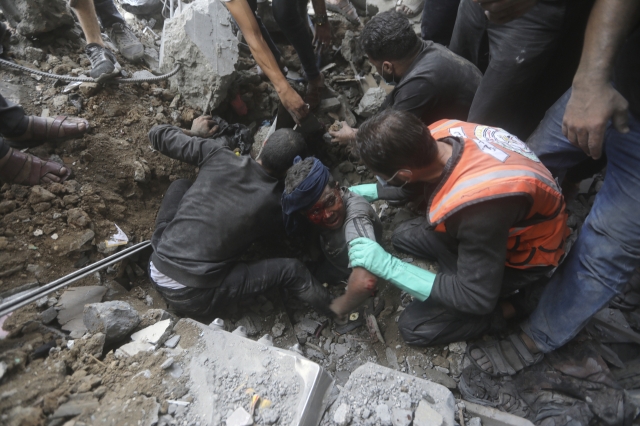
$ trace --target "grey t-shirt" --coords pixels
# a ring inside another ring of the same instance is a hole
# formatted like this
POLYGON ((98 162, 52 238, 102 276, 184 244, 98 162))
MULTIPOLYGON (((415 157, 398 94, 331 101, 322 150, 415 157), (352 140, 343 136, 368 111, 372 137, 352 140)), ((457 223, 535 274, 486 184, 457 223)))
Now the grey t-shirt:
POLYGON ((324 254, 334 267, 348 275, 349 271, 348 243, 356 238, 363 237, 376 241, 380 241, 382 234, 382 225, 378 216, 375 212, 370 204, 360 195, 350 192, 348 188, 344 187, 341 190, 343 202, 346 207, 346 214, 345 221, 341 229, 335 230, 322 230, 320 234, 321 246, 324 254))

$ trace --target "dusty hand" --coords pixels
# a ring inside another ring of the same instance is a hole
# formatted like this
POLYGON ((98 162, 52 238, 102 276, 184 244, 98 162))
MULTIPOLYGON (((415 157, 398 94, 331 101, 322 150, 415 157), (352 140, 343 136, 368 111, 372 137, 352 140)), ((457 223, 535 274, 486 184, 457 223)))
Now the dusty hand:
POLYGON ((295 121, 295 122, 299 124, 301 120, 305 118, 308 114, 310 109, 308 104, 306 104, 297 92, 291 88, 280 96, 283 105, 287 111, 291 114, 295 121))
POLYGON ((493 24, 505 24, 523 15, 532 7, 536 4, 538 0, 473 0, 479 3, 484 10, 487 17, 493 24))
POLYGON ((331 44, 331 40, 332 36, 330 26, 328 22, 322 25, 315 25, 315 32, 316 30, 315 36, 313 40, 314 44, 317 40, 323 45, 328 46, 331 44))
POLYGON ((207 115, 203 115, 194 119, 191 129, 189 132, 190 136, 195 136, 205 138, 212 136, 218 131, 219 127, 213 119, 212 121, 212 117, 207 115))
POLYGON ((332 138, 331 142, 336 142, 340 144, 345 145, 356 139, 355 138, 358 130, 351 128, 345 121, 341 122, 342 126, 341 130, 335 131, 328 131, 332 138))
POLYGON ((608 121, 611 120, 614 127, 621 133, 629 132, 628 121, 628 102, 614 89, 610 83, 599 84, 575 84, 563 118, 562 131, 571 143, 579 147, 588 155, 595 159, 601 158, 602 146, 608 121))

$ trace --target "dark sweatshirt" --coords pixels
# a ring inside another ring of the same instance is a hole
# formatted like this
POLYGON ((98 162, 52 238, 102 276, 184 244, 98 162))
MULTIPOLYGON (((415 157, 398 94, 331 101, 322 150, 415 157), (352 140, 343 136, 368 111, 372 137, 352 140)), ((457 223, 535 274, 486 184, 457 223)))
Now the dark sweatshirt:
POLYGON ((233 265, 255 240, 283 230, 282 213, 280 200, 283 186, 277 179, 267 174, 263 167, 248 156, 238 156, 227 147, 228 141, 226 137, 207 139, 187 136, 179 128, 168 125, 154 126, 148 134, 154 149, 172 158, 200 167, 196 180, 184 196, 175 217, 160 236, 154 235, 152 262, 161 273, 188 287, 207 288, 215 287, 233 265))

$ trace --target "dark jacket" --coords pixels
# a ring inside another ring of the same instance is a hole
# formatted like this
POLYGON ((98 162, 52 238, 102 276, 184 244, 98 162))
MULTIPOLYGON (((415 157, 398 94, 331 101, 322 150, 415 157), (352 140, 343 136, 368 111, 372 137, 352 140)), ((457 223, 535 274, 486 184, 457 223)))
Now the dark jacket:
POLYGON ((219 281, 225 277, 231 267, 250 246, 256 240, 270 234, 283 231, 282 214, 280 200, 284 185, 275 178, 267 174, 263 167, 248 156, 238 156, 228 147, 229 141, 226 137, 207 139, 187 136, 179 128, 168 125, 160 125, 151 129, 149 136, 153 148, 170 157, 200 167, 197 179, 183 197, 174 219, 166 227, 156 229, 152 238, 153 253, 151 259, 156 268, 165 275, 188 287, 205 288, 215 287, 219 281))

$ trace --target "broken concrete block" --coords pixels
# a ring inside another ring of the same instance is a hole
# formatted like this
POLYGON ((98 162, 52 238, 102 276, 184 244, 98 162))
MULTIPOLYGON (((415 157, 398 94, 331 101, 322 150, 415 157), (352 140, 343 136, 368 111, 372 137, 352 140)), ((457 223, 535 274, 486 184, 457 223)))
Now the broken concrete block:
POLYGON ((58 313, 58 312, 54 307, 50 307, 44 311, 40 313, 40 317, 41 321, 45 324, 49 324, 50 323, 57 317, 58 313))
POLYGON ((318 425, 334 383, 328 373, 315 363, 293 352, 272 346, 266 346, 236 334, 216 329, 189 319, 180 319, 173 330, 182 336, 180 344, 184 351, 180 362, 188 381, 187 386, 193 399, 185 420, 190 423, 207 419, 207 424, 223 424, 238 407, 240 399, 247 400, 246 389, 251 388, 262 398, 273 402, 268 413, 260 407, 258 424, 277 424, 282 425, 305 424, 318 425))
POLYGON ((348 404, 342 403, 335 412, 333 418, 334 423, 339 426, 346 426, 350 423, 351 417, 348 404))
POLYGON ((101 286, 86 286, 67 289, 60 298, 58 304, 59 310, 57 319, 61 325, 63 330, 68 331, 75 331, 84 334, 87 330, 83 320, 83 312, 86 304, 96 303, 101 301, 107 289, 101 286))
POLYGON ((226 420, 226 426, 249 426, 253 425, 253 418, 243 407, 238 407, 226 420))
POLYGON ((38 34, 45 33, 64 26, 74 26, 74 20, 68 8, 66 0, 50 0, 46 1, 34 0, 0 0, 0 8, 11 25, 20 34, 24 36, 33 36, 38 34))
POLYGON ((133 356, 140 352, 145 352, 153 350, 155 347, 154 345, 146 342, 139 342, 136 341, 125 344, 118 349, 115 352, 116 357, 123 356, 133 356))
POLYGON ((407 426, 411 425, 413 415, 411 411, 404 409, 394 408, 392 411, 392 417, 391 419, 393 426, 407 426))
POLYGON ((180 93, 187 104, 194 108, 200 108, 205 111, 215 109, 226 99, 228 90, 236 75, 235 65, 238 60, 238 38, 233 34, 229 11, 221 2, 205 0, 197 0, 184 7, 182 13, 169 20, 165 20, 160 56, 160 67, 165 71, 171 70, 178 63, 182 63, 182 69, 170 80, 172 90, 180 93))
POLYGON ((31 188, 31 192, 29 196, 29 204, 38 204, 44 202, 48 202, 56 198, 56 196, 39 185, 36 185, 31 188))
POLYGON ((341 50, 342 55, 348 62, 352 62, 356 65, 360 65, 364 58, 364 52, 361 46, 359 37, 357 37, 353 31, 347 30, 342 41, 341 50))
MULTIPOLYGON (((366 363, 355 370, 349 377, 336 401, 327 413, 324 420, 332 419, 336 409, 343 403, 347 404, 352 407, 367 407, 367 410, 356 410, 352 412, 352 424, 372 424, 368 419, 371 415, 375 420, 375 424, 403 424, 406 418, 409 425, 411 421, 406 415, 410 417, 412 410, 416 408, 423 399, 430 403, 430 407, 441 416, 443 426, 454 426, 455 400, 451 391, 438 384, 373 363, 366 363), (383 397, 388 394, 395 396, 392 398, 383 397), (375 382, 375 386, 370 385, 375 382)), ((414 418, 413 425, 417 424, 414 418)))
POLYGON ((161 369, 165 370, 169 368, 173 365, 174 361, 174 359, 170 357, 161 364, 161 369))
POLYGON ((86 230, 74 232, 70 232, 65 234, 56 240, 52 248, 54 252, 58 253, 59 256, 63 256, 73 251, 79 250, 82 246, 93 239, 96 233, 90 229, 86 229, 86 230))
POLYGON ((413 426, 439 426, 443 425, 444 420, 441 414, 432 408, 426 400, 421 400, 415 412, 415 417, 413 421, 413 426))
POLYGON ((167 347, 172 349, 176 347, 180 340, 181 336, 179 335, 175 335, 169 339, 163 344, 167 347))
POLYGON ((147 343, 154 345, 161 343, 162 340, 167 338, 170 331, 171 319, 166 319, 144 329, 132 334, 131 339, 136 342, 140 342, 147 343))
POLYGON ((371 88, 365 93, 360 102, 358 106, 354 112, 359 115, 363 117, 368 118, 376 114, 382 105, 387 95, 385 91, 379 87, 371 88))
POLYGON ((91 333, 101 332, 105 334, 107 342, 114 342, 123 339, 137 326, 140 321, 139 313, 128 303, 121 301, 111 301, 102 303, 96 303, 85 306, 83 317, 84 324, 91 333))
POLYGON ((480 418, 478 417, 474 417, 470 419, 469 420, 467 423, 468 426, 482 426, 482 422, 480 418))
POLYGON ((80 84, 79 89, 82 94, 86 97, 90 97, 96 94, 99 90, 101 86, 99 84, 95 83, 88 82, 84 82, 80 84))

